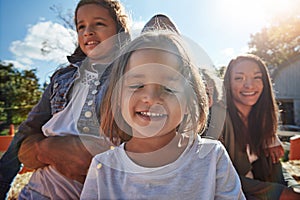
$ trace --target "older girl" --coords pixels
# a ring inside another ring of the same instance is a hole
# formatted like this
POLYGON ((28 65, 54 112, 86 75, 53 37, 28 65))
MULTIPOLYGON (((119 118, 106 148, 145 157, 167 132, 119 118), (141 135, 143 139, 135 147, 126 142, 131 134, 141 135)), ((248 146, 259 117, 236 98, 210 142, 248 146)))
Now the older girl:
POLYGON ((127 18, 122 6, 118 1, 110 0, 82 0, 78 2, 75 12, 75 21, 78 38, 78 47, 73 55, 68 59, 71 63, 69 67, 58 70, 54 75, 40 102, 29 115, 28 120, 22 124, 19 130, 19 135, 23 135, 25 138, 21 145, 19 153, 19 158, 26 166, 36 169, 33 174, 28 184, 24 187, 19 196, 20 199, 79 199, 87 171, 93 155, 100 152, 107 150, 109 146, 98 137, 99 126, 96 111, 97 103, 100 103, 101 95, 106 87, 106 79, 110 71, 106 69, 116 51, 129 36, 126 19, 127 18))

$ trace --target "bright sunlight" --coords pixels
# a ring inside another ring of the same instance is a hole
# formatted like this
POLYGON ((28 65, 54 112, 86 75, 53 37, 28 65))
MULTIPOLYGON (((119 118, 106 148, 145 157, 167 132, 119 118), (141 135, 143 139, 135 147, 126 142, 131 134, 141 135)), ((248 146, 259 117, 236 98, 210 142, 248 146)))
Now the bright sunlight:
POLYGON ((234 22, 241 23, 246 23, 251 22, 254 26, 253 22, 257 23, 258 26, 262 24, 267 25, 270 21, 285 17, 288 15, 298 11, 299 13, 300 4, 300 0, 222 0, 221 3, 220 8, 222 8, 221 12, 223 12, 228 18, 234 22))

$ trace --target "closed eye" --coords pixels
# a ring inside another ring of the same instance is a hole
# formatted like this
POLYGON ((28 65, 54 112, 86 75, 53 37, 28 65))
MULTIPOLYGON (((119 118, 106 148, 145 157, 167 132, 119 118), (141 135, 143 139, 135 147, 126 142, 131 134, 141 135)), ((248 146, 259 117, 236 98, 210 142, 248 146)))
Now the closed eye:
POLYGON ((105 24, 101 22, 96 22, 96 25, 99 26, 105 26, 105 24))
POLYGON ((178 93, 178 91, 174 89, 164 86, 164 90, 168 92, 169 93, 173 93, 171 94, 175 93, 178 93))
POLYGON ((234 80, 243 80, 243 77, 235 77, 234 80))
POLYGON ((128 87, 131 89, 139 89, 144 87, 144 85, 142 84, 137 84, 133 85, 129 85, 128 87))

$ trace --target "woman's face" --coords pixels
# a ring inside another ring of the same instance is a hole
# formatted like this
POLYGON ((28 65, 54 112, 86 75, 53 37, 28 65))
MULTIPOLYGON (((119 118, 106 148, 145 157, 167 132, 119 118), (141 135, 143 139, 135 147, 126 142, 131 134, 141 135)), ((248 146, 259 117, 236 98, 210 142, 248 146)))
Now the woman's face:
POLYGON ((263 87, 262 73, 259 67, 256 63, 252 61, 245 60, 239 62, 233 66, 230 76, 231 77, 230 81, 231 85, 230 84, 233 99, 234 103, 239 110, 241 111, 245 109, 251 109, 253 105, 257 102, 262 93, 263 89, 264 85, 263 87))
POLYGON ((114 45, 113 41, 106 40, 117 33, 116 23, 111 16, 108 10, 100 5, 92 4, 88 4, 80 7, 77 12, 77 18, 76 20, 77 24, 78 42, 80 47, 85 54, 89 57, 101 57, 101 55, 96 54, 104 54, 110 51, 114 45), (100 49, 101 46, 101 51, 100 49))

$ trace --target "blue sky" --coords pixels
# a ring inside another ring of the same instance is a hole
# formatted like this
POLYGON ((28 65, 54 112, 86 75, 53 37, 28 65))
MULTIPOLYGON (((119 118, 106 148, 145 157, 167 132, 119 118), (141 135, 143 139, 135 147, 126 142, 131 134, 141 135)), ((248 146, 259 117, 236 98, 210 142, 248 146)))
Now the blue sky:
MULTIPOLYGON (((135 31, 142 27, 149 18, 155 14, 160 13, 168 15, 176 24, 182 34, 188 37, 201 46, 209 56, 216 67, 227 65, 230 59, 238 54, 246 52, 250 39, 250 35, 260 31, 262 27, 267 26, 271 19, 275 17, 284 17, 286 12, 291 12, 295 10, 300 10, 300 0, 183 0, 121 0, 132 20, 132 27, 135 31)), ((65 56, 72 52, 74 48, 71 35, 75 33, 60 26, 61 22, 50 8, 54 5, 61 7, 65 11, 73 12, 77 4, 78 0, 30 0, 23 1, 17 0, 0 0, 0 60, 3 62, 10 62, 19 68, 36 68, 40 82, 49 81, 49 77, 59 65, 66 62, 65 56), (58 50, 46 56, 40 53, 41 42, 46 40, 51 44, 63 47, 63 50, 58 50)))

